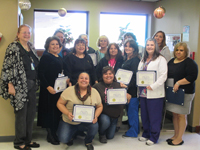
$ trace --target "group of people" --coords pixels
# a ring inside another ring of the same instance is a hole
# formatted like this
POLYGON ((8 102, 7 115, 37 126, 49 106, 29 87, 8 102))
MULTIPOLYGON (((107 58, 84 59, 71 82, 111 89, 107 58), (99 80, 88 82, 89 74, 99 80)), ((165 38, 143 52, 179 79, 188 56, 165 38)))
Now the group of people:
POLYGON ((165 32, 159 31, 146 41, 145 48, 141 49, 138 45, 134 34, 128 32, 124 36, 124 52, 122 52, 116 43, 109 43, 107 36, 100 36, 97 42, 99 49, 96 51, 88 46, 87 35, 82 35, 76 40, 73 48, 69 49, 65 48, 64 35, 63 31, 56 31, 54 36, 47 38, 45 45, 45 52, 39 60, 34 50, 33 45, 29 42, 31 35, 31 28, 27 25, 21 25, 18 30, 16 39, 7 48, 1 74, 0 89, 0 95, 6 99, 11 98, 11 104, 14 108, 15 118, 15 133, 14 148, 22 150, 30 150, 41 146, 37 143, 32 141, 32 133, 33 123, 36 111, 36 91, 40 84, 40 89, 38 111, 38 126, 41 126, 47 130, 47 141, 54 145, 58 145, 64 143, 70 146, 78 134, 85 135, 85 145, 88 150, 93 150, 92 141, 97 133, 99 133, 99 141, 106 144, 108 139, 114 138, 118 122, 122 117, 124 105, 107 105, 107 89, 127 88, 127 107, 129 129, 122 137, 137 137, 140 131, 138 114, 139 110, 139 102, 141 109, 141 115, 143 130, 142 136, 137 139, 140 141, 145 141, 148 146, 157 143, 160 134, 163 108, 165 101, 165 84, 166 80, 172 80, 173 91, 176 92, 180 89, 185 89, 184 100, 184 106, 180 106, 172 103, 166 103, 166 109, 173 113, 173 122, 175 131, 173 136, 167 140, 169 145, 182 145, 184 142, 182 138, 187 125, 187 116, 190 112, 191 106, 195 91, 195 82, 198 72, 198 68, 196 63, 192 59, 188 58, 189 50, 187 44, 181 42, 176 45, 173 52, 174 58, 171 59, 171 54, 165 42, 165 32), (77 122, 72 121, 74 117, 72 112, 74 104, 95 106, 95 112, 93 121, 91 123, 77 122), (145 87, 137 87, 136 82, 136 71, 155 71, 157 79, 154 83, 145 87), (132 71, 133 74, 129 84, 118 83, 116 79, 115 74, 119 68, 132 71), (55 80, 64 76, 68 76, 67 82, 68 86, 63 92, 57 93, 54 88, 55 80), (97 64, 95 67, 89 53, 95 53, 97 57, 97 64))

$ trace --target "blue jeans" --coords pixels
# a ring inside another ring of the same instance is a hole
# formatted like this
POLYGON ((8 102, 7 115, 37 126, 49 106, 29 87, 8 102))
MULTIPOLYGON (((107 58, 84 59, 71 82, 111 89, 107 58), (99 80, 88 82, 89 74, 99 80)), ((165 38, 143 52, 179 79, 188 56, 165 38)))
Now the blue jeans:
POLYGON ((101 114, 98 121, 99 125, 99 135, 101 136, 106 135, 107 140, 108 139, 110 139, 114 138, 114 136, 115 132, 118 119, 119 118, 112 118, 108 116, 105 114, 101 114))
POLYGON ((95 136, 98 131, 98 123, 92 124, 94 123, 81 123, 77 125, 74 125, 67 123, 62 120, 60 120, 57 132, 58 137, 60 142, 64 143, 68 143, 74 136, 77 131, 86 131, 87 133, 86 137, 85 138, 85 144, 92 143, 92 139, 93 140, 95 136))

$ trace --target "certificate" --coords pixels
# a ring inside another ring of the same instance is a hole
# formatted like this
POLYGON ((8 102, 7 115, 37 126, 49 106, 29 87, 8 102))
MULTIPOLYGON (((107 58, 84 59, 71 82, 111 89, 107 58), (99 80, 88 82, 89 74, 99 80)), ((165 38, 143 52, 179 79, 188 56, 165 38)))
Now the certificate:
POLYGON ((118 69, 116 75, 115 74, 117 81, 117 82, 121 82, 127 85, 128 84, 129 84, 133 74, 133 72, 128 70, 122 69, 118 69))
POLYGON ((150 85, 154 83, 155 83, 156 79, 156 71, 138 71, 136 74, 136 84, 140 87, 145 87, 150 85))
POLYGON ((73 111, 73 115, 74 117, 72 121, 79 122, 84 122, 91 123, 93 121, 95 112, 95 106, 83 105, 74 105, 73 111))
POLYGON ((65 90, 67 86, 67 82, 66 81, 68 78, 68 76, 64 76, 66 77, 60 77, 55 80, 54 89, 56 92, 56 93, 61 92, 65 90))
POLYGON ((96 53, 92 53, 90 54, 89 54, 93 62, 94 66, 98 65, 97 64, 97 60, 96 56, 97 58, 96 53))
POLYGON ((122 88, 118 89, 108 89, 107 92, 107 103, 110 105, 122 104, 126 104, 127 102, 127 92, 125 88, 122 88))

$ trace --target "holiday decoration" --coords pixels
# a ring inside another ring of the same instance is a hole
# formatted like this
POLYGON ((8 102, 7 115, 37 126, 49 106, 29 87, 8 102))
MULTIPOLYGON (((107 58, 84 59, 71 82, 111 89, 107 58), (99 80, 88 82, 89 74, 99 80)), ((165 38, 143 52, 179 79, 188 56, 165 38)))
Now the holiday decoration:
POLYGON ((163 18, 165 14, 165 10, 164 7, 159 7, 155 9, 154 12, 154 16, 159 19, 163 18))
POLYGON ((28 0, 19 0, 19 6, 21 9, 22 10, 29 10, 31 7, 31 2, 28 0))
POLYGON ((62 17, 64 17, 65 16, 67 12, 65 8, 61 8, 58 10, 58 14, 62 17))

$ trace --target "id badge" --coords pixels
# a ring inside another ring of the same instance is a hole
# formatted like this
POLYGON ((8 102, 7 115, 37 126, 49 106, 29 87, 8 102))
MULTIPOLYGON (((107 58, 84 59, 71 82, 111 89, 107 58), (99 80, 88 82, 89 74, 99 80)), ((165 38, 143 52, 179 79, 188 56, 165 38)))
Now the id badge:
POLYGON ((31 63, 31 70, 35 70, 34 63, 31 63))
POLYGON ((63 73, 59 73, 58 76, 59 77, 64 77, 64 74, 63 73))

